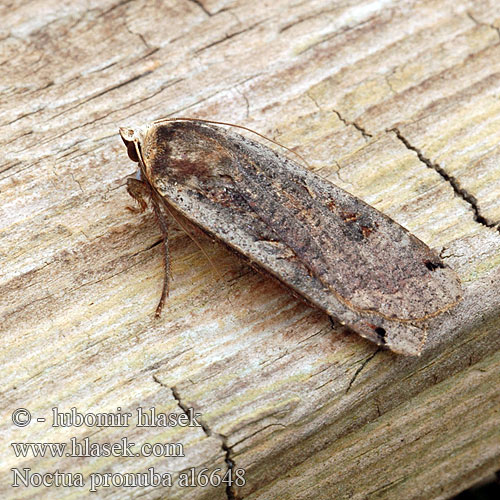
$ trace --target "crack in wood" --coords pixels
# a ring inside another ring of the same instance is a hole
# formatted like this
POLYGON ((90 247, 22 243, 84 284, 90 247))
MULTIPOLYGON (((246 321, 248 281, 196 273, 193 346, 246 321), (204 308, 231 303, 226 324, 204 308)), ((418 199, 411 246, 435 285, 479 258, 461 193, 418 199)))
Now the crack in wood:
POLYGON ((128 23, 126 18, 124 18, 124 24, 126 29, 131 35, 139 37, 141 41, 148 50, 152 49, 151 48, 151 47, 142 34, 138 32, 133 31, 130 27, 128 23))
POLYGON ((480 26, 485 26, 489 28, 495 30, 500 39, 500 27, 495 26, 494 24, 490 24, 482 22, 478 20, 474 17, 472 13, 468 12, 466 12, 467 17, 477 25, 480 26))
POLYGON ((195 51, 194 54, 197 55, 202 52, 217 45, 233 38, 241 34, 251 31, 262 23, 262 20, 248 27, 230 34, 227 34, 222 38, 208 44, 195 51))
POLYGON ((46 108, 42 107, 39 107, 39 108, 33 111, 22 114, 11 121, 0 124, 0 127, 3 127, 11 125, 16 122, 26 117, 34 114, 46 108))
POLYGON ((238 87, 263 75, 263 72, 259 72, 246 78, 241 81, 236 82, 235 84, 225 88, 223 88, 207 96, 196 101, 195 102, 184 107, 176 110, 166 115, 165 118, 173 117, 181 115, 183 112, 217 96, 226 92, 229 92, 235 89, 239 91, 238 87))
MULTIPOLYGON (((127 105, 113 109, 107 113, 97 118, 72 128, 66 132, 57 136, 59 138, 85 126, 92 125, 106 118, 111 115, 116 113, 130 108, 137 105, 141 104, 146 101, 151 99, 162 92, 166 89, 183 81, 184 81, 184 78, 180 78, 178 79, 172 80, 159 87, 159 89, 143 98, 142 98, 127 105)), ((143 108, 143 110, 149 109, 151 108, 143 108)), ((130 117, 130 115, 125 118, 126 119, 130 117)))
POLYGON ((101 17, 104 17, 111 12, 125 5, 134 1, 135 0, 122 0, 108 8, 109 9, 104 10, 101 12, 99 14, 96 18, 97 19, 101 17))
POLYGON ((58 113, 49 119, 52 120, 59 116, 68 112, 80 106, 109 92, 116 90, 120 88, 136 81, 154 72, 151 70, 147 70, 127 79, 121 82, 111 86, 95 94, 90 96, 82 101, 79 102, 73 106, 69 107, 58 113))
POLYGON ((498 226, 498 222, 489 222, 485 217, 481 215, 476 197, 461 187, 459 181, 453 176, 449 174, 438 164, 425 157, 421 151, 416 147, 410 144, 408 140, 404 137, 398 128, 395 127, 386 131, 390 132, 394 132, 398 139, 404 144, 406 148, 416 153, 419 160, 429 168, 437 172, 444 180, 450 184, 455 194, 469 204, 474 215, 474 220, 480 224, 489 228, 495 229, 500 232, 500 227, 498 226))
POLYGON ((300 51, 299 51, 297 55, 301 55, 317 46, 329 41, 350 31, 354 30, 363 26, 373 21, 376 16, 373 16, 359 23, 352 26, 346 26, 337 31, 335 31, 329 34, 324 35, 321 39, 313 43, 307 47, 300 51))
MULTIPOLYGON (((234 474, 233 472, 235 464, 231 457, 232 449, 227 443, 227 436, 216 432, 211 429, 201 416, 197 419, 202 429, 207 437, 215 437, 220 441, 222 449, 224 453, 224 460, 232 481, 227 484, 226 489, 227 500, 237 500, 232 484, 231 484, 234 479, 234 474)), ((179 407, 185 414, 189 416, 189 407, 184 403, 183 403, 178 389, 174 386, 171 387, 167 386, 160 381, 156 375, 153 375, 153 380, 161 386, 170 390, 179 407)))
POLYGON ((200 0, 187 0, 190 2, 198 6, 208 17, 212 17, 214 14, 211 13, 203 4, 200 0))
POLYGON ((350 381, 346 390, 345 394, 347 394, 360 373, 368 363, 370 361, 374 358, 374 357, 381 349, 379 346, 370 356, 363 361, 361 365, 356 371, 350 381))
MULTIPOLYGON (((330 110, 339 118, 342 123, 347 126, 352 126, 359 131, 366 140, 373 137, 373 135, 367 132, 366 129, 354 121, 350 121, 346 119, 335 109, 330 110)), ((320 112, 324 110, 319 104, 313 95, 312 96, 308 90, 306 94, 313 102, 320 112)))
POLYGON ((342 117, 342 116, 339 112, 332 108, 332 112, 337 115, 338 118, 347 126, 352 126, 358 130, 363 136, 366 139, 373 137, 372 134, 369 133, 362 127, 354 121, 349 121, 342 117))

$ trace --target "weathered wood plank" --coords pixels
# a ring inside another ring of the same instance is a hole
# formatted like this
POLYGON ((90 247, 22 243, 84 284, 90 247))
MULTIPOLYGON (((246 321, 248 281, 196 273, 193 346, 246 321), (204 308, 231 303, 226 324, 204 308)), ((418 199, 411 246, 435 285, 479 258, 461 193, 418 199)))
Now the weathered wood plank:
POLYGON ((246 469, 246 486, 231 488, 100 488, 98 498, 447 498, 500 468, 500 152, 497 133, 500 121, 500 17, 493 1, 426 1, 274 2, 260 6, 239 0, 99 1, 61 3, 49 0, 1 5, 0 143, 4 152, 0 169, 0 278, 2 341, 2 442, 67 442, 71 436, 102 442, 182 442, 185 457, 16 458, 11 447, 0 459, 3 498, 78 498, 88 496, 88 483, 84 488, 13 489, 11 468, 90 473, 144 472, 150 467, 174 476, 191 467, 246 469), (119 126, 138 124, 167 115, 186 115, 245 124, 297 150, 316 171, 385 212, 437 250, 460 275, 466 294, 459 308, 432 323, 427 346, 420 359, 410 359, 382 351, 340 327, 332 330, 327 317, 299 302, 267 278, 255 273, 218 245, 201 238, 200 243, 224 276, 220 279, 197 246, 175 225, 172 234, 173 280, 169 306, 160 320, 152 318, 163 280, 158 231, 151 213, 137 216, 125 210, 130 201, 123 184, 133 169, 116 132, 119 126), (49 421, 15 428, 9 416, 19 406, 48 419, 55 405, 62 411, 77 407, 81 412, 134 411, 139 406, 181 414, 190 406, 202 413, 203 427, 145 428, 52 428, 49 421))

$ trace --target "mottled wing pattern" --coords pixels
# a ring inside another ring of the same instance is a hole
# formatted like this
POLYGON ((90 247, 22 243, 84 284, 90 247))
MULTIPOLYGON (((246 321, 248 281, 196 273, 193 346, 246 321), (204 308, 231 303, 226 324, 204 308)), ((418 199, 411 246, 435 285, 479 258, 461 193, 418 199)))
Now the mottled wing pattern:
POLYGON ((461 287, 456 273, 442 262, 438 255, 400 225, 364 202, 267 147, 233 132, 197 121, 178 121, 150 125, 140 132, 140 149, 147 178, 168 204, 212 236, 221 240, 256 266, 268 272, 293 291, 370 340, 404 354, 418 354, 425 340, 426 321, 450 308, 461 299, 461 287))

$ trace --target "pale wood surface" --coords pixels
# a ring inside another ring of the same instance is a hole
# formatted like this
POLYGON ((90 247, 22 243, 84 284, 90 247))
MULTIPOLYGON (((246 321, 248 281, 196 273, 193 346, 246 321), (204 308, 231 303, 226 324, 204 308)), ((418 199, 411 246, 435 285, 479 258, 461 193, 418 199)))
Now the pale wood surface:
POLYGON ((87 498, 88 488, 13 489, 11 467, 30 467, 33 472, 143 472, 149 467, 174 474, 193 466, 227 469, 229 461, 246 470, 247 484, 241 488, 103 488, 92 498, 399 499, 447 498, 500 468, 500 13, 495 1, 443 1, 247 2, 242 0, 76 1, 37 0, 2 3, 0 35, 1 72, 0 137, 3 153, 0 171, 0 263, 2 399, 1 498, 87 498), (220 279, 196 245, 180 229, 172 229, 173 282, 167 310, 159 321, 152 318, 163 280, 159 233, 151 214, 135 216, 124 209, 130 202, 123 183, 134 169, 116 132, 119 126, 140 124, 166 115, 189 116, 230 121, 255 128, 304 155, 313 169, 390 215, 435 249, 457 270, 464 284, 465 299, 457 309, 432 323, 427 346, 421 358, 411 359, 385 352, 343 329, 332 330, 328 320, 209 240, 199 240, 224 277, 220 279), (9 416, 19 406, 48 419, 54 405, 62 411, 74 406, 83 412, 132 411, 138 406, 179 413, 189 406, 202 413, 203 427, 128 429, 51 428, 49 421, 15 428, 9 416), (115 443, 124 435, 136 443, 183 442, 185 458, 15 458, 10 442, 66 442, 71 436, 115 443))

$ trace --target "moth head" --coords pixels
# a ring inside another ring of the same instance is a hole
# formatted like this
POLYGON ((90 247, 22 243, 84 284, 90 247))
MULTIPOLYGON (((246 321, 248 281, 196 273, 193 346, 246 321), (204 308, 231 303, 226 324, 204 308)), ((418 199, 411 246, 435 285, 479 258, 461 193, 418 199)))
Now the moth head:
POLYGON ((137 141, 135 130, 131 128, 121 127, 119 130, 120 135, 127 148, 127 152, 130 159, 135 162, 139 163, 139 153, 136 145, 137 141))

